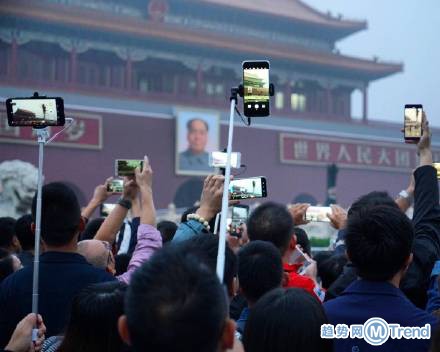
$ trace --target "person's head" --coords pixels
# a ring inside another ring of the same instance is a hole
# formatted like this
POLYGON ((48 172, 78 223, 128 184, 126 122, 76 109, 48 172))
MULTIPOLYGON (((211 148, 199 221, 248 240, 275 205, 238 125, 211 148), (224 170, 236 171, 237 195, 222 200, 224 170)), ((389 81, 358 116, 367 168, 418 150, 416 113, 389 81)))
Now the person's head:
POLYGON ((364 279, 376 281, 388 281, 394 278, 396 274, 401 273, 402 275, 409 265, 412 258, 411 250, 414 236, 414 232, 412 224, 405 214, 395 207, 385 206, 377 206, 368 208, 362 208, 351 215, 348 219, 346 231, 346 240, 347 254, 349 258, 357 268, 359 276, 364 279))
POLYGON ((398 209, 398 206, 395 201, 391 198, 387 192, 374 191, 362 196, 355 201, 351 206, 348 211, 348 217, 355 213, 360 211, 362 209, 369 208, 381 205, 386 205, 398 209))
MULTIPOLYGON (((203 236, 196 236, 185 242, 182 245, 185 251, 192 252, 196 254, 203 259, 205 263, 215 274, 216 268, 219 240, 217 236, 209 235, 205 235, 203 236)), ((238 264, 237 257, 231 249, 226 245, 225 252, 225 259, 224 282, 228 290, 228 293, 231 298, 236 294, 237 288, 235 279, 237 275, 237 266, 238 264)))
POLYGON ((67 326, 62 344, 57 351, 60 352, 86 352, 90 351, 99 352, 120 352, 123 345, 123 343, 118 333, 117 325, 119 317, 123 314, 125 291, 126 293, 126 285, 118 281, 96 284, 85 288, 79 292, 72 302, 70 318, 67 326))
POLYGON ((233 347, 234 339, 235 323, 228 318, 228 305, 225 291, 215 274, 194 251, 186 251, 184 246, 172 245, 164 248, 158 252, 134 273, 125 299, 125 315, 119 319, 119 332, 124 341, 128 343, 134 352, 149 351, 169 352, 174 351, 211 352, 224 351, 233 347))
POLYGON ((8 276, 21 268, 21 263, 19 259, 13 254, 12 254, 6 250, 0 248, 0 283, 8 276))
MULTIPOLYGON (((42 193, 41 237, 48 249, 53 248, 69 246, 71 247, 75 246, 78 238, 78 234, 84 229, 84 222, 81 216, 80 207, 76 195, 72 189, 63 183, 54 182, 43 186, 42 193)), ((32 215, 34 223, 36 222, 36 211, 37 195, 35 194, 32 203, 32 215)))
POLYGON ((340 275, 343 271, 344 266, 347 262, 347 259, 345 255, 333 255, 329 254, 328 256, 320 258, 321 257, 315 258, 317 262, 318 275, 321 279, 322 287, 327 290, 332 284, 340 275))
POLYGON ((15 228, 15 233, 20 243, 21 247, 23 251, 32 251, 34 248, 35 242, 34 244, 35 237, 32 231, 32 222, 33 222, 31 213, 21 217, 16 221, 15 228))
POLYGON ((199 118, 195 118, 187 121, 187 137, 189 148, 194 154, 199 154, 204 152, 207 144, 208 138, 208 134, 209 126, 205 120, 199 118))
POLYGON ((320 338, 320 333, 321 325, 328 323, 328 321, 322 306, 311 294, 302 289, 297 288, 285 289, 278 288, 271 291, 263 296, 251 309, 245 328, 243 339, 244 348, 246 352, 288 352, 292 351, 299 352, 328 352, 332 351, 332 344, 331 340, 320 338))
POLYGON ((97 240, 93 239, 91 240, 85 240, 78 242, 77 250, 79 254, 85 257, 88 262, 95 267, 105 270, 115 276, 115 260, 109 243, 105 241, 97 240))
POLYGON ((157 224, 157 228, 161 235, 163 243, 166 243, 171 242, 177 230, 177 224, 171 221, 162 221, 157 224))
POLYGON ((310 241, 306 232, 306 231, 301 228, 297 227, 294 228, 294 233, 296 237, 296 241, 298 245, 302 247, 303 252, 304 252, 311 257, 312 255, 311 250, 311 246, 310 241))
POLYGON ((251 214, 247 223, 247 230, 250 241, 261 240, 273 243, 280 251, 283 256, 291 246, 293 229, 293 220, 285 205, 277 204, 278 203, 267 202, 256 208, 251 214))
POLYGON ((80 236, 80 240, 86 240, 93 239, 101 226, 105 219, 104 217, 100 217, 100 218, 93 219, 88 222, 84 230, 81 234, 80 236))
POLYGON ((240 290, 250 305, 254 304, 266 293, 273 289, 281 286, 283 275, 283 268, 281 255, 278 249, 270 242, 258 241, 253 241, 242 248, 238 253, 238 275, 240 290))
POLYGON ((16 236, 15 232, 15 228, 16 220, 10 217, 0 217, 0 248, 4 249, 10 252, 16 252, 20 250, 20 244, 16 236))

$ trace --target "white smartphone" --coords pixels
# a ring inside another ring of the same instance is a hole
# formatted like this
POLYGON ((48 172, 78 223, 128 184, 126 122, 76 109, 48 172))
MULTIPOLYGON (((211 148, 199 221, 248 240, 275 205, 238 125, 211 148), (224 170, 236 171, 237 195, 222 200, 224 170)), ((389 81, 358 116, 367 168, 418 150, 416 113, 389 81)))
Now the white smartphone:
POLYGON ((332 211, 331 207, 324 207, 312 206, 307 209, 304 219, 307 221, 314 222, 330 222, 330 220, 327 215, 332 213, 332 211))
MULTIPOLYGON (((226 168, 227 158, 227 153, 223 152, 219 152, 217 151, 215 152, 211 152, 209 156, 209 166, 213 167, 222 168, 226 168)), ((232 154, 231 152, 231 167, 234 168, 240 168, 241 166, 241 153, 237 152, 233 152, 232 154)))

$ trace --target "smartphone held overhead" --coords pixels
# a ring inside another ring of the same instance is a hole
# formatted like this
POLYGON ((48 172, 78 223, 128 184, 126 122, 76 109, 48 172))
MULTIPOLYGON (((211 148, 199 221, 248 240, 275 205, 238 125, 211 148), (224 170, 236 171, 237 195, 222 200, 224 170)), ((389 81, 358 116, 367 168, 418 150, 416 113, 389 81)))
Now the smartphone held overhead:
POLYGON ((119 177, 126 176, 134 176, 135 174, 135 169, 138 168, 142 171, 143 165, 143 160, 123 159, 118 159, 116 160, 115 161, 115 175, 119 177))
POLYGON ((248 117, 264 117, 270 115, 270 86, 269 75, 270 63, 267 61, 245 61, 243 64, 243 93, 244 115, 248 117))
POLYGON ((235 179, 230 182, 229 189, 231 196, 231 200, 242 200, 256 198, 263 198, 267 197, 266 177, 252 177, 254 178, 239 179, 235 179))
POLYGON ((422 136, 423 132, 422 126, 423 112, 423 106, 420 104, 406 104, 404 111, 404 137, 406 143, 414 143, 419 141, 422 136))

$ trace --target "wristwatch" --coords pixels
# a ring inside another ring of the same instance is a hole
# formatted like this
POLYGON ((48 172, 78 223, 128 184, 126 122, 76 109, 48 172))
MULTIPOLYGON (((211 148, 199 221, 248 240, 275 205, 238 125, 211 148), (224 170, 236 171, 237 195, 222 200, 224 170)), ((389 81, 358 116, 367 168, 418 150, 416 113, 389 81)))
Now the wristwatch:
POLYGON ((398 195, 399 197, 404 199, 408 201, 411 204, 413 200, 413 196, 409 194, 406 190, 402 190, 398 195))
POLYGON ((117 204, 118 204, 123 207, 127 209, 128 210, 130 210, 132 206, 132 202, 128 199, 121 197, 118 202, 117 204))

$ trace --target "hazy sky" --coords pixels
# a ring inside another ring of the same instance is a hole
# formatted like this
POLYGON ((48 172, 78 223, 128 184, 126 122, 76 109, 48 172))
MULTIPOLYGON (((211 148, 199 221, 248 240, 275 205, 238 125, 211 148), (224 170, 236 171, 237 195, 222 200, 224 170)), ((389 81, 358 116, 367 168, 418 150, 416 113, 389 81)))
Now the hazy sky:
MULTIPOLYGON (((388 120, 399 122, 403 121, 403 104, 408 103, 422 103, 432 125, 440 126, 440 0, 333 0, 302 0, 308 4, 324 12, 331 11, 333 15, 340 13, 346 18, 365 19, 368 23, 368 29, 353 35, 341 41, 337 45, 341 53, 368 58, 377 56, 380 60, 404 62, 404 72, 373 82, 369 89, 369 117, 373 119, 388 120)), ((361 116, 361 94, 354 94, 353 116, 361 116)))

